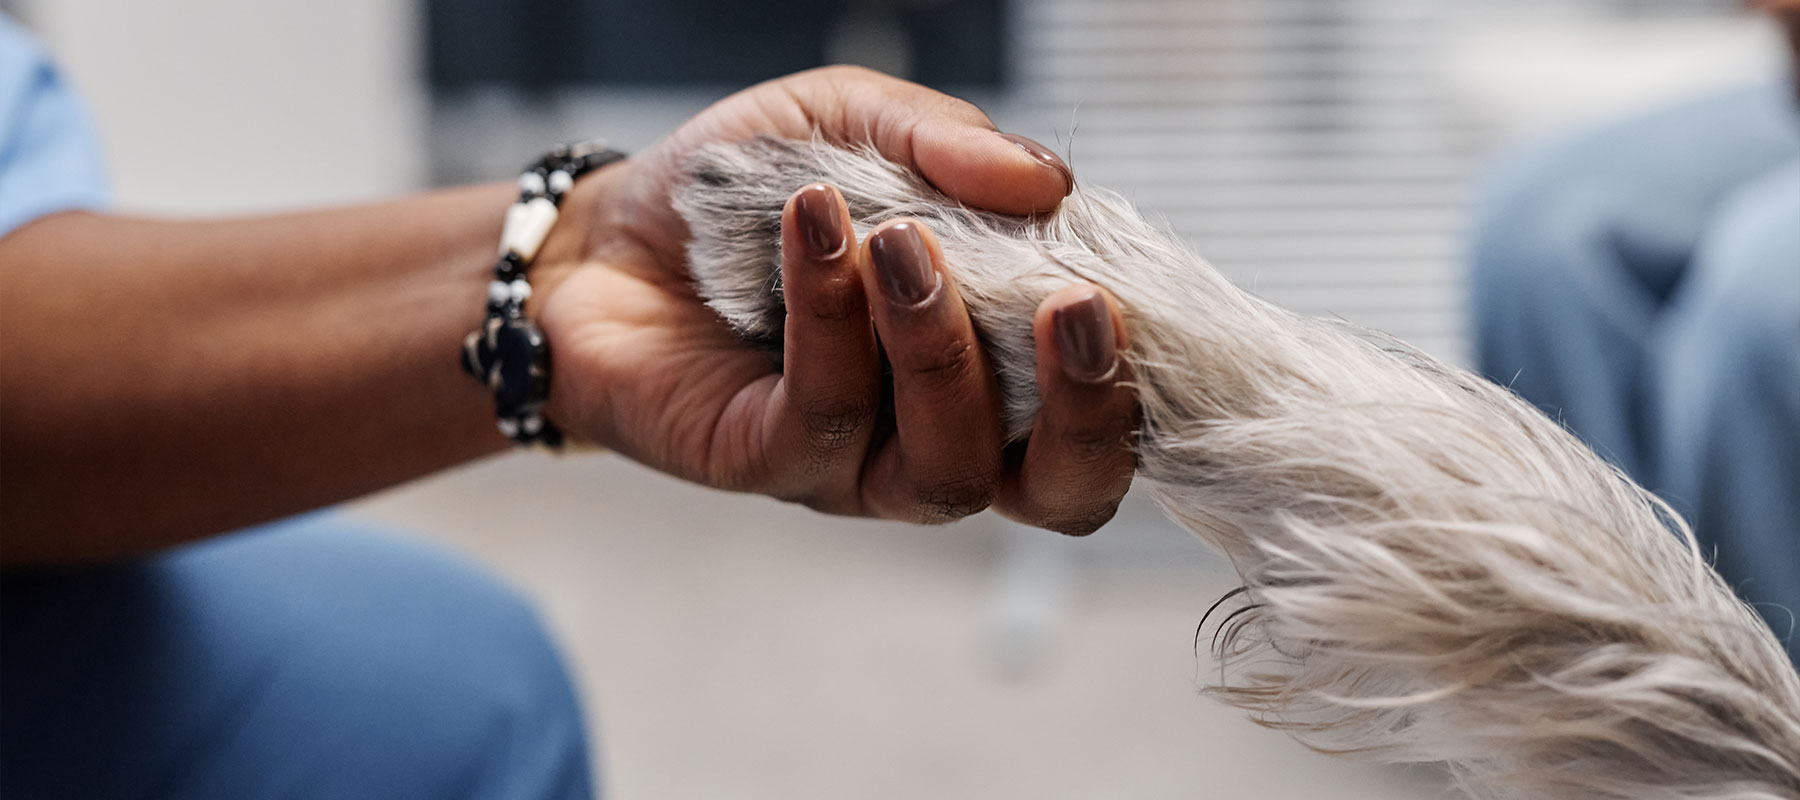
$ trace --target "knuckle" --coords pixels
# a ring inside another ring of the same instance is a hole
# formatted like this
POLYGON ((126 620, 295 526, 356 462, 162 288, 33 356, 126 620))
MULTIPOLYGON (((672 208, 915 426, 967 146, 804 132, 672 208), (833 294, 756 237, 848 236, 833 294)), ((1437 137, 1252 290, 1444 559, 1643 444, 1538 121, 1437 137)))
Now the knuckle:
POLYGON ((1110 464, 1128 451, 1128 435, 1109 429, 1079 427, 1065 430, 1061 436, 1062 444, 1076 467, 1091 468, 1110 464))
POLYGON ((983 112, 979 106, 969 100, 951 95, 945 95, 945 110, 951 114, 973 121, 978 121, 985 124, 989 122, 989 117, 983 112))
POLYGON ((805 432, 818 449, 833 453, 852 443, 874 418, 876 410, 872 399, 861 396, 810 398, 801 404, 800 421, 805 432))
POLYGON ((920 483, 915 492, 915 504, 925 522, 949 522, 977 513, 987 508, 999 494, 1001 487, 1000 477, 996 473, 983 472, 977 474, 955 475, 920 483))
POLYGON ((847 271, 819 279, 807 294, 806 312, 816 319, 830 323, 867 322, 869 317, 860 280, 853 272, 847 271))
POLYGON ((978 351, 973 343, 958 336, 951 340, 915 353, 903 363, 903 368, 907 377, 917 382, 918 387, 928 390, 937 390, 956 384, 969 374, 979 358, 978 351))
POLYGON ((837 93, 847 94, 859 91, 879 91, 885 93, 891 91, 887 84, 892 78, 874 69, 854 64, 834 64, 815 68, 812 72, 827 87, 837 93))

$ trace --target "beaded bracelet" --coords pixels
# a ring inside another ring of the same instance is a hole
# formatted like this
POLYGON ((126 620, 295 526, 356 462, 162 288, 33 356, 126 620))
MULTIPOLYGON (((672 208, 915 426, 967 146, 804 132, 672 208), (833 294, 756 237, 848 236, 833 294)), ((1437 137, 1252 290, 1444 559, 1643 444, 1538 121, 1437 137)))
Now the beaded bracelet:
POLYGON ((560 145, 529 166, 519 178, 520 198, 507 210, 493 278, 489 285, 485 322, 465 337, 461 354, 463 368, 494 392, 498 430, 521 445, 561 446, 563 434, 542 416, 550 386, 550 356, 542 331, 524 315, 524 305, 532 290, 525 273, 558 218, 560 202, 579 176, 627 157, 624 153, 606 148, 604 142, 595 140, 571 145, 560 145))

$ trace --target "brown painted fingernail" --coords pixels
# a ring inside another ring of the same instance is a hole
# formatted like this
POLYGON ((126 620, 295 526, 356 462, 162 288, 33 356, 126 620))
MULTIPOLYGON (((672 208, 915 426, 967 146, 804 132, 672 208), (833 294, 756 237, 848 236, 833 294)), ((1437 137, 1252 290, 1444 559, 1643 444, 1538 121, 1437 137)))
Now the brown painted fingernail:
POLYGON ((812 184, 797 192, 795 201, 796 223, 800 227, 801 238, 812 257, 818 259, 831 258, 843 253, 847 242, 842 217, 838 209, 838 193, 833 187, 823 184, 812 184))
POLYGON ((1053 312, 1052 322, 1056 341, 1063 360, 1064 371, 1071 379, 1086 383, 1098 383, 1110 377, 1116 368, 1117 350, 1114 329, 1106 302, 1097 290, 1084 299, 1061 307, 1053 312))
POLYGON ((883 293, 891 303, 903 306, 919 305, 931 297, 937 288, 939 278, 932 266, 929 251, 916 223, 901 222, 878 231, 870 239, 871 256, 883 293))
POLYGON ((1034 159, 1058 172, 1065 184, 1065 194, 1073 189, 1074 180, 1072 171, 1065 161, 1043 144, 1022 135, 1007 133, 1002 133, 1002 137, 1014 143, 1034 159))

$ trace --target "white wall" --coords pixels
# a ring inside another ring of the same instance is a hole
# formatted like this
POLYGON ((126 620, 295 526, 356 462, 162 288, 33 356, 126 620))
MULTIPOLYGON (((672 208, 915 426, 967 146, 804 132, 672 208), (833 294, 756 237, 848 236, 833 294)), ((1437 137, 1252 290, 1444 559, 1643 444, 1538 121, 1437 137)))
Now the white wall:
POLYGON ((423 145, 424 96, 419 78, 417 4, 408 0, 155 0, 28 0, 19 9, 24 22, 43 37, 68 76, 88 100, 100 129, 116 196, 124 209, 170 212, 252 211, 379 196, 417 186, 425 172, 423 145))
POLYGON ((1490 0, 1478 5, 1448 34, 1441 49, 1444 72, 1474 110, 1505 140, 1516 140, 1603 121, 1725 86, 1759 80, 1775 80, 1786 73, 1787 56, 1777 26, 1751 13, 1621 19, 1596 16, 1591 7, 1573 4, 1522 14, 1490 0))

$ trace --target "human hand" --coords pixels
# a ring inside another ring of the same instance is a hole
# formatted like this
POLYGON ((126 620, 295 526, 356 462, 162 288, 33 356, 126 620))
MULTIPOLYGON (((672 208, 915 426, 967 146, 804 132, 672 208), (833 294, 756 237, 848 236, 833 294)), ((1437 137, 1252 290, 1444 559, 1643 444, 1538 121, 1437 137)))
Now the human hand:
POLYGON ((965 102, 864 69, 828 67, 769 82, 724 99, 645 152, 578 183, 534 270, 533 314, 545 332, 556 364, 547 415, 573 437, 606 446, 662 471, 715 487, 768 494, 828 512, 926 522, 950 521, 989 507, 1025 523, 1070 533, 1089 533, 1110 518, 1131 480, 1135 404, 1119 352, 1127 343, 1117 307, 1096 287, 1076 284, 1047 298, 1035 317, 1043 408, 1028 442, 1010 452, 1003 444, 999 389, 933 234, 915 221, 893 220, 856 243, 841 195, 820 184, 798 190, 783 214, 783 281, 788 314, 784 374, 744 343, 695 295, 685 264, 686 227, 668 203, 687 157, 702 145, 767 135, 871 144, 961 202, 1008 214, 1052 209, 1073 186, 1067 166, 1037 143, 1000 134, 979 110, 965 102), (891 368, 891 384, 884 383, 883 354, 891 368))

